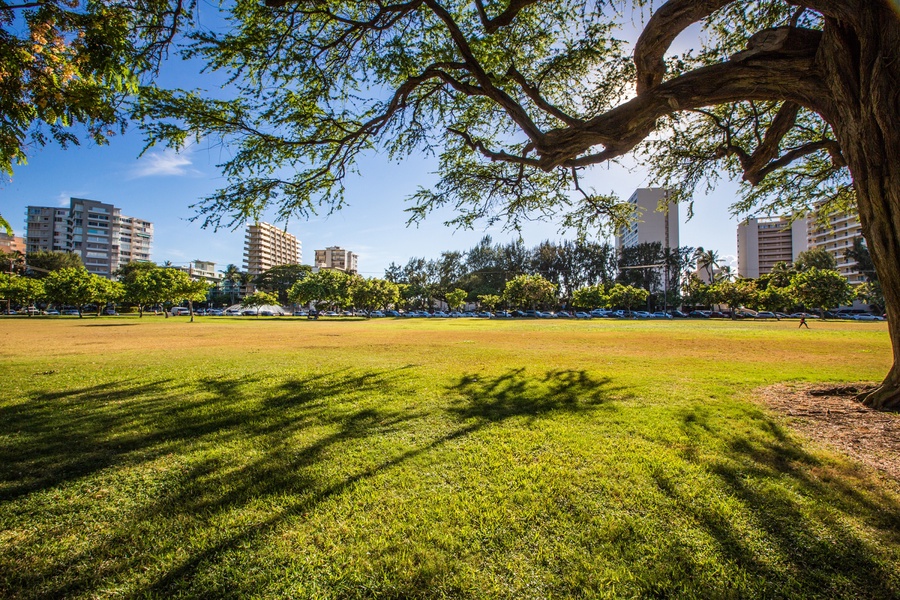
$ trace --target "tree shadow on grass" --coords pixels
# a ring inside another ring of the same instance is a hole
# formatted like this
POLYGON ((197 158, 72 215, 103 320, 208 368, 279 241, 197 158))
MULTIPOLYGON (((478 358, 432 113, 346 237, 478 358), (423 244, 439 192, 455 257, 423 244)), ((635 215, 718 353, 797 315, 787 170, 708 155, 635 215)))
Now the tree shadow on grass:
MULTIPOLYGON (((683 474, 672 474, 659 467, 651 474, 659 490, 715 542, 715 547, 722 561, 756 579, 756 588, 767 597, 804 596, 826 598, 895 598, 900 596, 900 582, 895 571, 889 570, 890 558, 875 549, 880 543, 895 547, 900 541, 900 505, 896 497, 868 479, 869 475, 846 462, 825 462, 808 452, 788 431, 757 408, 743 410, 743 421, 753 426, 737 431, 702 407, 684 412, 680 428, 688 437, 724 449, 711 457, 689 449, 681 452, 683 459, 710 474, 715 487, 736 503, 729 510, 696 494, 696 490, 684 485, 683 474), (850 521, 862 522, 869 531, 861 532, 850 521)), ((675 588, 667 589, 657 581, 655 592, 672 592, 675 588)), ((733 593, 726 584, 719 593, 733 593)), ((690 553, 681 559, 693 562, 690 553)), ((662 570, 669 561, 661 561, 662 570)))
MULTIPOLYGON (((357 485, 472 433, 490 423, 517 417, 535 418, 553 411, 585 411, 601 402, 606 380, 597 380, 582 372, 553 372, 534 378, 515 370, 493 379, 464 377, 448 390, 461 398, 449 411, 466 423, 445 423, 437 430, 396 445, 385 444, 347 473, 324 475, 334 454, 418 430, 416 423, 430 417, 412 402, 394 409, 367 397, 397 397, 409 393, 406 365, 395 370, 317 373, 265 385, 263 393, 251 398, 246 378, 210 378, 197 381, 190 390, 165 379, 149 383, 122 382, 36 395, 26 403, 0 411, 0 430, 21 432, 30 443, 3 449, 6 462, 0 506, 31 493, 48 490, 112 467, 163 459, 184 452, 184 444, 216 446, 249 441, 254 455, 233 465, 215 454, 167 467, 164 484, 147 496, 127 519, 83 546, 53 559, 46 568, 20 571, 7 581, 5 593, 52 597, 99 594, 114 580, 140 580, 149 563, 162 573, 140 588, 136 595, 240 595, 241 590, 208 581, 212 572, 237 551, 254 547, 289 519, 299 518, 357 485), (171 522, 179 523, 183 536, 195 539, 186 556, 176 561, 153 558, 185 551, 184 541, 166 536, 147 539, 140 531, 161 526, 164 532, 171 522), (251 518, 224 528, 210 526, 250 507, 251 518), (17 475, 30 467, 39 467, 41 476, 22 482, 17 475), (293 434, 306 428, 316 432, 298 446, 293 434), (64 399, 67 409, 60 412, 58 403, 64 399)), ((0 552, 0 565, 15 563, 16 549, 0 552)))
POLYGON ((566 370, 548 371, 538 376, 529 376, 524 368, 516 368, 494 377, 471 374, 463 376, 448 390, 462 397, 449 411, 460 419, 472 419, 495 422, 517 417, 530 420, 559 411, 578 413, 589 411, 607 403, 612 393, 622 391, 621 387, 613 387, 611 378, 597 377, 584 370, 566 370))

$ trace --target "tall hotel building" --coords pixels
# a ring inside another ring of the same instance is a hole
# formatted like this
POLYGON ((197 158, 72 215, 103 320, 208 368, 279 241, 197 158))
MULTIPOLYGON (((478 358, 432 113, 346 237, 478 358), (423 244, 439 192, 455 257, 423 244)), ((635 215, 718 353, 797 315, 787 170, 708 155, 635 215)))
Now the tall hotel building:
POLYGON ((788 217, 749 218, 738 225, 738 269, 740 277, 756 278, 770 272, 775 263, 782 261, 792 265, 799 253, 807 250, 822 249, 832 255, 837 263, 839 272, 852 284, 862 283, 865 277, 855 269, 855 263, 845 257, 846 251, 852 247, 854 238, 863 237, 857 212, 836 214, 828 217, 826 222, 818 224, 815 216, 796 219, 792 223, 788 217))
POLYGON ((750 217, 739 223, 737 230, 738 277, 756 279, 762 275, 770 273, 774 265, 779 262, 793 264, 799 253, 808 250, 807 228, 807 218, 798 218, 792 222, 788 217, 778 217, 760 218, 750 217))
POLYGON ((856 270, 855 262, 846 258, 845 254, 847 250, 852 248, 854 239, 862 236, 862 229, 857 212, 849 213, 844 212, 832 215, 827 218, 827 223, 818 224, 811 218, 808 231, 809 248, 822 248, 833 256, 838 266, 838 271, 852 284, 857 284, 865 281, 865 277, 856 270))
POLYGON ((301 260, 301 244, 296 237, 273 225, 262 222, 248 227, 245 237, 244 266, 245 271, 252 275, 258 275, 276 266, 291 264, 299 264, 301 260))
POLYGON ((153 234, 153 224, 148 221, 123 215, 117 206, 92 200, 72 198, 68 209, 36 206, 27 206, 26 225, 26 240, 27 252, 46 251, 66 251, 78 254, 89 272, 108 278, 112 278, 120 266, 133 261, 149 261, 153 234))
POLYGON ((644 243, 659 242, 663 248, 679 248, 679 229, 678 206, 674 203, 666 203, 668 194, 667 190, 659 188, 638 188, 627 201, 635 208, 635 220, 630 226, 619 231, 614 239, 617 251, 625 247, 629 247, 644 243))

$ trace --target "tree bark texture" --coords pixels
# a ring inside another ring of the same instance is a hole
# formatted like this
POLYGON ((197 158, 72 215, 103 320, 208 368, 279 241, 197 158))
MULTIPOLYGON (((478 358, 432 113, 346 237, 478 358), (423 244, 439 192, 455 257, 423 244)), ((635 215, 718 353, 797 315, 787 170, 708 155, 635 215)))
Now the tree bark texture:
POLYGON ((852 22, 827 18, 824 35, 817 60, 830 94, 829 105, 822 113, 832 126, 852 175, 858 199, 859 218, 884 294, 894 361, 881 386, 859 398, 868 406, 879 409, 900 409, 900 255, 900 17, 887 0, 870 0, 854 17, 852 22))

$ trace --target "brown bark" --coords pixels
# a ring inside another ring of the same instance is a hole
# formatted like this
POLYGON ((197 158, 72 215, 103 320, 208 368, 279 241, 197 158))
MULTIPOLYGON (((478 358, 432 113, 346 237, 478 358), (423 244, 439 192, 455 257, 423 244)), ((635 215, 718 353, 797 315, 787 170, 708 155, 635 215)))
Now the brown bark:
POLYGON ((900 113, 900 15, 893 11, 886 0, 872 0, 856 14, 852 23, 827 18, 819 59, 825 82, 831 93, 830 105, 823 115, 832 125, 850 169, 857 194, 860 220, 884 294, 894 362, 880 387, 859 397, 868 406, 880 409, 900 409, 900 264, 900 113))

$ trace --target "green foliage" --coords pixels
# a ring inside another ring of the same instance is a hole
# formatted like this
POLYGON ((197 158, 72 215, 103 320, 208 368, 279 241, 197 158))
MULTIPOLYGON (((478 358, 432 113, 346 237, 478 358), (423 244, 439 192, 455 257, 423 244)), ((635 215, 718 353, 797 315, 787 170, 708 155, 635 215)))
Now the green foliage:
POLYGON ((52 301, 64 305, 73 305, 79 310, 79 316, 82 316, 82 305, 95 301, 97 288, 95 281, 95 276, 91 274, 84 268, 65 267, 48 274, 43 281, 46 296, 52 301))
POLYGON ((810 250, 804 251, 799 253, 794 263, 794 269, 799 272, 803 272, 815 267, 820 270, 829 270, 833 271, 837 270, 837 263, 833 255, 824 249, 820 248, 815 248, 810 250))
POLYGON ((708 291, 708 298, 710 303, 715 304, 725 304, 733 310, 743 307, 751 307, 758 302, 758 291, 754 280, 748 279, 742 279, 735 282, 726 281, 722 281, 711 286, 708 291))
POLYGON ((863 237, 855 237, 851 247, 845 251, 845 258, 854 262, 854 270, 860 273, 865 277, 866 281, 871 283, 879 281, 871 255, 863 237))
POLYGON ((97 304, 98 316, 103 306, 111 303, 115 304, 124 300, 126 293, 125 286, 120 282, 114 281, 93 274, 91 284, 92 290, 92 297, 90 301, 97 304))
POLYGON ((556 298, 557 286, 548 281, 539 275, 520 275, 507 282, 503 295, 504 300, 512 306, 534 308, 541 304, 555 303, 556 298))
POLYGON ((289 291, 289 298, 291 302, 304 305, 314 302, 318 302, 341 307, 349 305, 350 301, 350 292, 352 277, 343 271, 328 269, 323 269, 295 283, 289 291))
POLYGON ((351 277, 350 288, 350 300, 353 307, 369 310, 380 308, 386 308, 400 302, 400 288, 397 284, 383 279, 373 278, 364 278, 357 275, 351 277))
POLYGON ((31 272, 35 278, 43 278, 47 276, 49 272, 56 271, 65 268, 83 269, 84 267, 82 260, 79 254, 61 251, 45 251, 29 252, 26 257, 26 262, 29 267, 36 268, 31 272))
POLYGON ((445 294, 445 298, 448 305, 452 311, 461 307, 465 304, 468 294, 465 290, 459 289, 455 289, 445 294))
POLYGON ((241 299, 241 308, 253 308, 257 309, 257 318, 259 315, 259 308, 266 305, 278 305, 278 300, 275 295, 265 292, 258 291, 247 295, 241 299))
POLYGON ((574 306, 587 309, 591 309, 608 305, 608 299, 605 286, 600 285, 590 286, 578 289, 573 293, 572 303, 574 306))
POLYGON ((612 308, 624 308, 630 311, 633 307, 646 303, 649 297, 649 292, 645 289, 635 287, 628 285, 624 285, 617 283, 607 291, 607 305, 612 308))
POLYGON ((487 310, 493 310, 498 307, 503 300, 503 296, 492 294, 483 294, 476 297, 481 306, 487 310))
POLYGON ((823 311, 850 302, 853 296, 853 288, 839 272, 832 270, 823 270, 814 266, 810 266, 793 277, 789 289, 792 296, 797 303, 808 308, 819 308, 823 311))
MULTIPOLYGON (((272 293, 277 296, 279 304, 286 304, 289 302, 288 293, 292 286, 298 281, 309 275, 313 268, 307 265, 292 264, 290 265, 282 265, 274 267, 256 276, 253 284, 260 290, 272 293)), ((233 274, 226 270, 226 276, 233 278, 233 274)))
POLYGON ((3 230, 7 235, 12 236, 14 232, 11 226, 7 220, 0 213, 0 230, 3 230))

